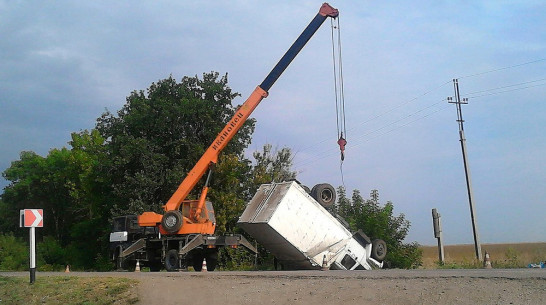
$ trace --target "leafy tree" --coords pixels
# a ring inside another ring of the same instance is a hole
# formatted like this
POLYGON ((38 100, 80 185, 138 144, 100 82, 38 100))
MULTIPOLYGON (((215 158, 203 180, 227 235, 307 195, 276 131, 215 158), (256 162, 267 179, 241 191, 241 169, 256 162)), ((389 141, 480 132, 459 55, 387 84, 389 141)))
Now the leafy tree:
POLYGON ((42 157, 32 152, 22 152, 20 160, 12 162, 11 166, 3 172, 3 176, 11 183, 4 190, 2 197, 3 204, 1 208, 8 211, 9 215, 3 215, 12 225, 6 229, 12 232, 22 231, 12 227, 18 225, 18 221, 13 221, 13 217, 18 218, 18 210, 26 208, 40 208, 44 210, 44 228, 38 231, 40 235, 51 236, 63 247, 70 245, 77 249, 69 259, 81 261, 80 268, 92 268, 94 258, 105 246, 104 240, 88 237, 92 236, 104 236, 108 228, 108 218, 107 181, 100 169, 104 157, 103 150, 103 140, 97 130, 72 133, 72 149, 64 148, 51 150, 46 157, 42 157), (87 223, 93 224, 83 231, 75 230, 87 223))
POLYGON ((371 194, 371 199, 365 200, 358 190, 354 190, 351 199, 347 198, 344 187, 338 187, 338 202, 335 208, 336 212, 347 220, 352 230, 361 230, 367 234, 371 239, 383 239, 387 245, 387 255, 385 259, 386 263, 391 267, 396 268, 415 268, 421 265, 422 261, 421 256, 422 254, 417 243, 404 244, 403 242, 409 231, 410 223, 403 214, 396 216, 393 214, 394 207, 393 203, 389 201, 382 207, 379 203, 379 194, 377 190, 373 190, 371 194))
MULTIPOLYGON (((109 112, 104 113, 98 120, 97 128, 106 140, 110 160, 107 171, 112 177, 114 207, 113 214, 140 213, 146 211, 159 211, 197 161, 234 114, 236 110, 231 101, 240 94, 231 91, 226 75, 220 78, 218 72, 203 73, 202 79, 196 77, 183 77, 180 83, 171 77, 152 84, 146 91, 135 91, 127 98, 127 102, 116 116, 109 112)), ((243 150, 249 145, 254 126, 254 119, 249 119, 224 150, 224 154, 234 156, 243 162, 243 150)), ((228 172, 219 164, 220 170, 215 173, 211 185, 212 189, 222 190, 221 185, 216 181, 225 182, 229 177, 220 177, 228 172)), ((226 194, 218 191, 211 193, 210 198, 231 201, 235 200, 233 196, 243 198, 233 193, 229 199, 226 194)), ((196 186, 196 192, 189 196, 197 197, 200 188, 196 186)), ((224 158, 219 161, 234 161, 229 158, 224 158)), ((222 214, 222 206, 218 211, 222 214)), ((222 217, 218 221, 222 223, 222 217)))
POLYGON ((265 183, 280 182, 295 179, 297 173, 291 170, 293 157, 290 148, 285 147, 280 150, 276 149, 272 150, 272 144, 265 144, 261 152, 257 151, 252 154, 255 160, 255 164, 252 169, 252 194, 254 194, 258 186, 265 183))

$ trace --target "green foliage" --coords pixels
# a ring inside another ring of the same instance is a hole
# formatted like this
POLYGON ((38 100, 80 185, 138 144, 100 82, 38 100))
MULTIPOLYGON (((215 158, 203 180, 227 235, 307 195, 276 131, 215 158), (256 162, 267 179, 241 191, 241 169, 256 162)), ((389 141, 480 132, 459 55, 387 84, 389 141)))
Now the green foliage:
POLYGON ((0 234, 0 270, 5 271, 17 271, 28 270, 29 262, 29 252, 27 244, 21 239, 16 237, 11 234, 0 234))
POLYGON ((272 145, 267 144, 263 147, 262 152, 257 151, 252 154, 255 160, 255 164, 252 170, 252 183, 253 185, 251 193, 255 193, 259 185, 266 183, 279 182, 290 180, 296 178, 296 172, 291 171, 293 157, 290 149, 285 147, 280 150, 272 150, 272 145))
POLYGON ((383 207, 379 203, 379 195, 377 190, 373 190, 371 194, 372 199, 364 200, 359 191, 354 189, 351 199, 347 198, 344 187, 338 187, 338 200, 337 204, 334 208, 334 212, 339 214, 347 220, 352 230, 361 230, 372 239, 382 239, 386 242, 388 251, 385 260, 390 267, 395 268, 415 268, 421 265, 422 261, 422 252, 419 248, 417 243, 404 244, 403 242, 408 233, 410 226, 409 221, 405 219, 405 215, 401 214, 396 217, 393 212, 394 208, 393 202, 388 201, 383 207))
MULTIPOLYGON (((137 214, 147 211, 159 211, 176 189, 186 175, 235 113, 236 107, 231 104, 233 99, 240 94, 233 92, 227 84, 227 75, 220 78, 218 72, 203 73, 202 79, 196 77, 184 77, 179 83, 171 77, 152 84, 146 91, 135 91, 127 98, 127 102, 115 116, 108 111, 98 119, 97 128, 108 141, 107 146, 110 157, 107 171, 111 174, 113 184, 114 216, 122 214, 137 214)), ((250 138, 254 128, 254 120, 247 121, 225 149, 223 153, 235 155, 242 159, 243 151, 250 142, 250 138)), ((220 175, 216 172, 211 187, 216 188, 215 180, 220 175)), ((197 197, 200 187, 196 187, 192 197, 197 197)))
MULTIPOLYGON (((73 133, 71 143, 72 149, 64 148, 51 150, 45 158, 32 152, 21 152, 20 160, 12 162, 11 166, 3 172, 3 176, 12 183, 3 190, 1 210, 8 212, 1 216, 1 223, 8 222, 3 228, 8 232, 23 232, 17 228, 18 222, 19 210, 27 208, 40 208, 44 210, 44 227, 39 230, 39 234, 46 236, 44 243, 45 248, 44 257, 45 268, 51 268, 56 269, 65 264, 65 255, 58 249, 68 247, 72 244, 84 243, 93 247, 85 247, 85 253, 90 253, 95 256, 107 248, 102 238, 100 243, 95 243, 98 237, 107 234, 109 227, 108 221, 110 205, 107 197, 109 186, 108 178, 102 173, 102 165, 106 157, 104 147, 104 141, 97 130, 73 133), (94 223, 85 230, 77 230, 85 223, 94 223)), ((93 260, 81 259, 78 268, 93 268, 93 260)), ((84 249, 79 244, 78 249, 84 249)))
MULTIPOLYGON (((97 121, 96 129, 73 133, 68 147, 52 149, 45 158, 30 151, 21 151, 19 159, 1 174, 9 183, 0 199, 0 232, 10 232, 15 235, 3 235, 3 241, 13 253, 0 259, 4 268, 17 269, 28 264, 28 251, 16 252, 17 236, 24 236, 25 231, 18 228, 19 209, 40 208, 44 210, 44 228, 39 230, 38 257, 40 270, 59 270, 69 263, 76 270, 105 270, 111 268, 107 253, 110 219, 121 214, 138 214, 145 211, 159 211, 238 108, 231 103, 239 94, 232 91, 227 82, 227 75, 221 76, 214 71, 199 77, 184 77, 179 83, 171 77, 155 82, 145 91, 134 91, 127 98, 126 104, 115 115, 107 111, 97 121)), ((255 165, 244 157, 244 150, 250 142, 256 120, 250 119, 243 126, 220 155, 213 173, 208 197, 215 205, 218 233, 237 232, 236 221, 259 184, 295 178, 295 173, 290 170, 292 158, 288 148, 273 152, 270 145, 264 146, 263 151, 254 153, 255 165)), ((205 180, 201 180, 187 199, 196 198, 205 180)), ((252 259, 243 255, 235 261, 247 262, 252 259)))
POLYGON ((44 237, 42 242, 37 243, 37 255, 38 259, 37 266, 40 271, 59 271, 64 269, 66 262, 66 251, 55 238, 51 236, 46 236, 48 237, 44 237))

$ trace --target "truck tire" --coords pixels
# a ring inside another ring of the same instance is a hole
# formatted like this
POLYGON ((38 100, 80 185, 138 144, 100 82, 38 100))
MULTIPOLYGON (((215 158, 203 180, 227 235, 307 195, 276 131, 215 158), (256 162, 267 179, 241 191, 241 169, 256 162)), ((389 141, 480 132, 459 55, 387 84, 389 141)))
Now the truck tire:
POLYGON ((308 186, 304 185, 300 185, 305 191, 308 195, 309 194, 311 193, 311 190, 308 186))
POLYGON ((384 260, 386 256, 387 252, 387 247, 386 242, 380 239, 376 239, 372 241, 372 248, 371 257, 380 262, 384 260))
MULTIPOLYGON (((200 272, 202 269, 202 267, 204 256, 201 254, 194 253, 192 261, 192 265, 195 271, 200 272)), ((207 271, 208 269, 208 261, 207 263, 207 271)))
POLYGON ((170 272, 177 271, 179 268, 179 261, 178 252, 176 249, 172 249, 167 252, 167 253, 165 257, 165 266, 166 270, 170 272))
POLYGON ((325 183, 321 184, 318 184, 313 187, 310 194, 316 201, 324 207, 327 208, 333 206, 336 200, 336 193, 334 187, 329 184, 325 183))
POLYGON ((171 210, 173 211, 167 211, 163 216, 161 221, 161 225, 165 231, 169 232, 170 233, 177 233, 182 226, 183 222, 183 217, 180 211, 176 210, 171 210))
POLYGON ((216 268, 218 260, 218 252, 216 251, 211 252, 207 253, 206 258, 207 267, 207 271, 214 271, 216 268))

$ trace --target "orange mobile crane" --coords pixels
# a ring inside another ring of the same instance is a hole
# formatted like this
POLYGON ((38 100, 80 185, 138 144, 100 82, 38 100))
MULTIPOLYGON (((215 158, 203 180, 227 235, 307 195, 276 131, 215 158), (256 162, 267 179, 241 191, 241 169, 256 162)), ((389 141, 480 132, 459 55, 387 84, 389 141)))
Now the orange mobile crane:
POLYGON ((243 125, 246 120, 262 100, 268 95, 268 91, 309 40, 328 17, 334 18, 338 17, 338 11, 325 2, 318 13, 263 81, 239 108, 231 119, 198 161, 163 207, 165 211, 164 215, 153 212, 145 212, 138 216, 134 215, 123 216, 114 219, 113 231, 110 235, 110 239, 113 256, 119 269, 131 262, 138 260, 147 265, 153 270, 159 269, 163 263, 167 270, 172 271, 183 268, 191 261, 195 270, 199 270, 204 257, 207 261, 208 270, 215 269, 217 257, 217 247, 226 246, 236 247, 241 244, 255 253, 256 249, 241 235, 215 236, 215 217, 213 207, 206 199, 213 166, 217 163, 219 154, 243 125), (207 178, 198 200, 186 200, 187 197, 208 170, 207 178))

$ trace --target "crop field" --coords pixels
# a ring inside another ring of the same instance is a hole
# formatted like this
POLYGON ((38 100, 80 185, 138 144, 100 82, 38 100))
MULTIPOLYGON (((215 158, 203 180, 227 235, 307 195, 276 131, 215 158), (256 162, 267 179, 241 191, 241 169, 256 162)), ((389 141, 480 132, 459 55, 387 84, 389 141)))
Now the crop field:
MULTIPOLYGON (((482 244, 482 254, 484 257, 486 252, 489 253, 491 262, 493 268, 521 268, 526 267, 531 263, 546 262, 546 242, 540 243, 521 243, 499 244, 482 244)), ((481 268, 484 262, 478 262, 475 258, 474 244, 465 244, 463 245, 450 245, 444 246, 445 266, 438 265, 438 246, 422 246, 423 254, 423 268, 429 269, 440 268, 481 268)))

